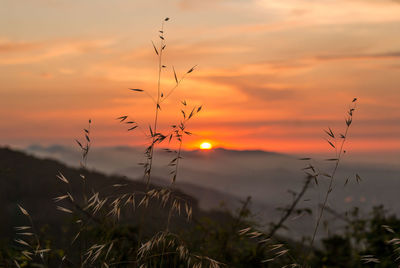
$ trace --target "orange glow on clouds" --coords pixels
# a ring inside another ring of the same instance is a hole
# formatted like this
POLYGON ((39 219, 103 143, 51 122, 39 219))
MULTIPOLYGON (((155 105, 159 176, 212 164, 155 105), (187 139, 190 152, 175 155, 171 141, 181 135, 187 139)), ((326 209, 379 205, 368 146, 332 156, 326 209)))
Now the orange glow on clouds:
POLYGON ((354 97, 359 97, 359 103, 350 132, 349 146, 355 151, 378 150, 400 150, 398 139, 400 112, 400 52, 400 2, 387 0, 377 1, 356 1, 336 0, 331 3, 318 3, 305 0, 273 1, 209 1, 205 4, 190 0, 184 5, 167 1, 145 2, 116 0, 112 5, 102 0, 97 7, 78 0, 67 5, 43 1, 32 3, 8 0, 1 2, 5 10, 18 10, 18 12, 7 12, 0 16, 0 23, 11 26, 0 30, 0 140, 3 145, 55 144, 72 144, 89 118, 93 120, 93 138, 95 146, 142 145, 146 142, 144 132, 154 120, 154 102, 144 94, 135 94, 127 88, 141 88, 154 97, 157 92, 157 59, 150 41, 158 42, 159 10, 167 13, 172 19, 165 25, 166 45, 161 87, 165 90, 175 85, 173 66, 179 79, 193 66, 197 64, 196 70, 188 75, 170 98, 161 105, 159 131, 168 131, 169 126, 180 122, 180 101, 187 100, 188 107, 204 105, 202 111, 188 122, 188 130, 194 135, 185 139, 183 145, 187 149, 199 148, 199 141, 211 139, 214 146, 236 149, 259 149, 290 153, 302 151, 327 151, 323 130, 330 127, 339 133, 343 128, 343 119, 349 103, 354 97), (122 115, 128 115, 143 127, 134 132, 128 132, 114 119, 122 115), (142 16, 144 10, 154 15, 142 16))

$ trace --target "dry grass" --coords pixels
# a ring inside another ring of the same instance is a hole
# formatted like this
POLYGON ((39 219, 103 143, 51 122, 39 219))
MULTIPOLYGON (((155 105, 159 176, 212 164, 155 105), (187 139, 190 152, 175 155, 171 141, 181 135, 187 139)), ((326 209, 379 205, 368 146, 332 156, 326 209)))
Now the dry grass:
MULTIPOLYGON (((160 268, 169 256, 174 256, 177 261, 185 263, 187 267, 220 267, 225 265, 207 256, 202 256, 191 252, 179 236, 170 231, 171 218, 175 215, 183 216, 190 222, 193 212, 190 202, 181 196, 176 194, 175 185, 178 177, 180 161, 182 157, 182 147, 185 137, 192 134, 187 128, 188 122, 202 110, 201 106, 189 108, 186 101, 182 101, 181 119, 169 129, 160 130, 159 123, 162 103, 171 96, 187 76, 194 71, 196 66, 189 69, 182 77, 178 77, 173 66, 169 67, 164 63, 163 56, 166 46, 165 24, 170 18, 164 18, 159 33, 159 40, 158 45, 152 42, 153 47, 158 63, 157 89, 155 95, 143 89, 131 88, 130 91, 137 94, 146 94, 154 103, 154 121, 146 127, 140 126, 135 119, 127 115, 123 115, 117 118, 121 124, 126 125, 129 132, 138 129, 145 130, 148 145, 144 152, 145 162, 141 163, 143 167, 143 176, 147 186, 146 191, 138 191, 131 189, 122 194, 117 193, 119 189, 126 189, 127 185, 119 184, 111 185, 116 191, 115 195, 104 196, 101 192, 86 189, 86 178, 84 174, 87 164, 87 159, 91 146, 91 119, 88 126, 84 131, 84 141, 76 141, 82 153, 81 164, 82 173, 78 179, 82 185, 82 196, 73 196, 70 187, 71 181, 77 178, 67 178, 60 172, 56 177, 66 188, 65 193, 54 198, 58 210, 64 213, 74 215, 76 231, 68 248, 64 250, 64 254, 60 261, 60 266, 69 261, 69 252, 72 247, 82 247, 79 267, 109 267, 124 265, 110 259, 110 253, 119 241, 108 238, 101 238, 93 244, 86 240, 85 232, 89 232, 90 224, 94 222, 108 226, 118 225, 123 212, 137 213, 140 208, 140 215, 134 214, 143 219, 148 211, 150 202, 156 202, 164 209, 168 210, 165 228, 155 233, 146 241, 139 233, 139 244, 135 253, 135 257, 129 265, 133 267, 150 267, 155 259, 160 261, 160 268), (164 149, 172 156, 167 168, 171 179, 171 184, 164 188, 154 188, 151 183, 153 163, 157 146, 173 142, 177 143, 177 149, 164 149), (170 90, 163 91, 163 72, 168 69, 172 70, 175 84, 170 90)), ((293 193, 293 201, 283 211, 282 217, 266 231, 250 227, 239 229, 242 220, 240 215, 234 228, 234 232, 256 241, 258 245, 257 250, 266 251, 271 258, 261 260, 260 266, 272 263, 283 257, 288 259, 288 263, 282 267, 307 267, 309 258, 312 252, 317 233, 330 196, 333 191, 333 182, 345 151, 344 147, 353 118, 357 100, 354 99, 345 120, 345 129, 343 134, 335 134, 329 127, 325 132, 327 136, 327 142, 334 151, 336 156, 326 161, 333 162, 333 169, 329 172, 320 171, 313 163, 311 158, 301 158, 308 163, 304 170, 306 177, 303 187, 298 193, 293 193), (297 210, 297 206, 312 182, 317 185, 320 177, 329 177, 329 184, 320 209, 310 243, 301 265, 297 257, 292 256, 287 244, 276 239, 276 233, 282 228, 289 217, 297 210)), ((19 206, 21 213, 26 216, 29 221, 29 225, 16 227, 18 238, 14 241, 25 248, 20 253, 30 261, 34 256, 38 256, 46 267, 46 254, 50 252, 51 248, 43 247, 39 236, 35 230, 32 219, 29 214, 23 207, 19 206)), ((362 258, 365 263, 379 263, 378 259, 370 255, 362 258)), ((394 238, 388 242, 398 247, 400 243, 398 238, 394 238)), ((250 200, 243 204, 242 211, 246 210, 250 200)), ((19 263, 14 259, 16 267, 20 267, 19 263)), ((386 227, 390 231, 390 227, 386 227)))
MULTIPOLYGON (((75 140, 83 154, 80 163, 82 173, 79 179, 82 186, 82 196, 78 197, 71 194, 71 178, 67 178, 61 172, 55 177, 67 187, 65 194, 55 197, 53 201, 57 203, 56 209, 60 211, 77 217, 75 221, 77 231, 71 240, 70 246, 65 252, 60 261, 60 266, 71 261, 69 255, 69 249, 77 246, 82 248, 79 267, 108 267, 122 265, 118 263, 114 263, 109 259, 111 250, 119 241, 101 238, 94 243, 87 242, 85 234, 90 231, 90 225, 93 221, 98 224, 109 225, 106 219, 113 219, 111 225, 118 225, 122 211, 129 207, 131 213, 137 213, 138 209, 142 207, 139 217, 144 218, 151 202, 158 202, 162 208, 168 209, 168 216, 165 229, 156 233, 146 241, 141 241, 142 237, 139 234, 139 244, 135 258, 130 264, 134 267, 147 267, 155 259, 161 259, 161 267, 165 256, 173 255, 186 263, 188 267, 220 267, 221 263, 205 256, 190 253, 184 244, 180 241, 179 236, 170 232, 169 227, 173 215, 184 215, 189 222, 193 214, 190 202, 175 192, 175 185, 178 175, 180 161, 182 157, 182 146, 185 136, 192 135, 187 129, 187 122, 201 111, 202 107, 193 107, 189 110, 186 101, 182 101, 181 120, 163 133, 159 130, 159 116, 162 104, 178 87, 188 74, 192 73, 196 67, 191 68, 179 79, 173 66, 172 69, 176 85, 163 93, 162 88, 162 72, 168 68, 163 61, 163 54, 166 47, 164 25, 170 18, 165 18, 159 31, 159 44, 158 48, 153 42, 153 48, 158 59, 158 66, 157 91, 155 97, 144 89, 130 88, 133 93, 144 93, 152 99, 155 105, 155 112, 154 121, 148 128, 146 137, 150 142, 144 153, 146 160, 143 164, 144 176, 148 188, 145 192, 132 190, 125 193, 105 196, 100 192, 92 191, 87 192, 84 171, 87 165, 87 158, 91 147, 90 130, 92 121, 90 119, 88 128, 84 128, 84 141, 75 140), (156 146, 166 141, 178 143, 178 149, 164 149, 173 156, 168 165, 171 182, 171 186, 164 188, 152 188, 151 181, 152 169, 156 146)), ((20 252, 30 260, 32 255, 40 255, 46 265, 44 254, 52 250, 48 248, 42 248, 38 236, 34 231, 32 219, 29 214, 24 208, 20 207, 21 212, 28 218, 31 224, 30 226, 21 226, 16 229, 19 236, 31 236, 36 239, 31 242, 16 238, 16 242, 28 248, 20 252)), ((128 131, 132 131, 138 128, 145 129, 139 125, 126 114, 117 118, 120 122, 128 126, 128 131)), ((112 187, 119 190, 128 186, 115 183, 112 187)), ((15 260, 16 266, 20 265, 15 260)))

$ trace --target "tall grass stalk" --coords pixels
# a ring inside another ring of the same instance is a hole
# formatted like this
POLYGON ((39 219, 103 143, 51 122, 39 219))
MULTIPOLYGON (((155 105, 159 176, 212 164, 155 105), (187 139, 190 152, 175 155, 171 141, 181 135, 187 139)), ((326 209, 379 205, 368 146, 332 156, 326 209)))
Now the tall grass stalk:
MULTIPOLYGON (((170 21, 167 16, 162 22, 159 32, 159 44, 158 49, 152 41, 152 45, 158 61, 157 93, 156 98, 146 91, 142 89, 132 88, 129 90, 136 92, 144 93, 151 98, 155 105, 154 114, 154 119, 152 125, 149 124, 149 136, 151 140, 150 145, 146 149, 145 153, 146 159, 146 163, 142 163, 144 170, 144 178, 149 188, 149 183, 150 185, 154 158, 154 152, 157 144, 162 143, 169 135, 162 134, 159 130, 159 118, 162 103, 171 96, 188 74, 192 73, 197 65, 196 65, 191 68, 182 76, 179 79, 173 66, 172 69, 175 81, 175 85, 173 87, 166 91, 162 89, 162 71, 167 68, 163 61, 163 55, 166 47, 165 40, 166 39, 164 27, 165 22, 170 21)), ((134 121, 128 121, 128 116, 124 115, 117 118, 122 123, 130 124, 128 131, 136 129, 139 125, 134 121)), ((169 141, 171 141, 170 137, 169 141)))
MULTIPOLYGON (((165 42, 164 33, 164 23, 169 20, 169 18, 165 18, 162 22, 160 33, 160 43, 158 53, 153 42, 153 45, 158 56, 158 71, 157 92, 157 96, 155 108, 155 113, 153 129, 154 129, 154 133, 157 133, 158 121, 158 117, 160 108, 161 88, 161 75, 163 66, 162 63, 162 58, 165 47, 164 40, 165 42)), ((151 169, 153 161, 154 153, 155 141, 156 137, 157 136, 153 135, 152 140, 152 145, 150 155, 149 163, 150 167, 149 171, 147 175, 147 185, 149 185, 151 177, 151 169)))
MULTIPOLYGON (((191 253, 180 237, 172 232, 171 220, 175 213, 181 215, 181 210, 185 212, 188 221, 192 216, 192 208, 188 200, 176 194, 176 183, 181 162, 184 137, 193 134, 187 130, 188 121, 201 111, 202 106, 194 106, 189 110, 186 101, 182 101, 181 117, 178 123, 162 133, 159 128, 161 105, 178 87, 188 74, 192 73, 196 66, 192 67, 179 79, 172 65, 175 85, 167 91, 163 91, 163 70, 167 68, 163 61, 165 46, 164 24, 170 19, 166 17, 162 22, 159 32, 159 43, 158 48, 152 41, 153 49, 157 56, 158 67, 157 90, 155 98, 145 90, 134 88, 129 90, 139 93, 143 92, 149 96, 155 104, 154 117, 148 125, 148 137, 149 144, 145 151, 146 163, 142 163, 144 170, 143 178, 146 183, 146 190, 142 191, 130 190, 121 194, 114 192, 108 196, 104 196, 97 190, 87 195, 85 172, 80 173, 82 188, 82 198, 72 196, 72 187, 69 179, 60 172, 57 178, 69 188, 65 194, 54 198, 55 203, 66 201, 67 205, 57 205, 57 209, 62 212, 76 217, 75 221, 77 230, 60 261, 60 267, 69 260, 70 249, 80 240, 80 263, 72 265, 83 267, 107 267, 132 264, 136 267, 164 266, 171 255, 175 264, 179 261, 184 261, 188 267, 219 267, 224 265, 212 258, 191 253), (138 208, 143 208, 140 215, 137 248, 131 245, 135 259, 128 262, 123 262, 112 261, 109 254, 118 242, 118 238, 110 237, 102 237, 95 241, 87 241, 84 233, 89 231, 90 224, 94 223, 104 228, 114 228, 120 220, 121 210, 128 206, 132 206, 132 211, 138 208), (168 153, 174 155, 166 168, 170 170, 171 182, 168 186, 163 188, 151 187, 152 172, 156 147, 165 141, 177 143, 177 149, 164 149, 168 153), (158 201, 163 209, 169 206, 166 224, 162 224, 161 231, 154 232, 147 241, 143 241, 144 218, 148 210, 150 201, 158 201)), ((234 222, 229 234, 222 242, 222 253, 229 256, 228 245, 233 238, 231 234, 239 234, 257 241, 256 251, 268 251, 265 255, 273 257, 262 260, 260 265, 274 264, 278 259, 284 257, 292 263, 285 267, 301 267, 289 250, 288 244, 275 237, 279 229, 283 228, 285 223, 294 212, 298 211, 297 206, 309 187, 313 179, 317 184, 319 175, 329 177, 329 184, 319 211, 315 227, 313 231, 308 250, 304 256, 303 267, 305 267, 312 252, 317 234, 324 212, 329 210, 327 205, 341 160, 345 152, 344 147, 352 121, 357 102, 354 98, 345 121, 346 125, 344 134, 335 135, 330 128, 324 132, 328 135, 327 142, 335 151, 335 158, 326 160, 334 162, 333 170, 328 174, 319 172, 310 164, 303 170, 308 174, 300 191, 293 194, 293 200, 276 224, 272 225, 268 232, 259 231, 252 226, 242 229, 249 210, 250 197, 244 202, 237 218, 234 222)), ((31 225, 17 227, 18 235, 32 237, 31 242, 17 238, 16 242, 28 248, 21 253, 28 259, 37 256, 41 258, 43 265, 47 266, 44 254, 52 250, 42 246, 29 213, 19 205, 20 210, 29 220, 31 225)), ((82 152, 82 156, 80 164, 82 172, 87 168, 87 157, 91 147, 91 119, 88 127, 84 129, 84 142, 76 140, 82 152)), ((117 118, 120 122, 129 126, 128 131, 132 131, 140 126, 125 115, 117 118)), ((127 185, 113 184, 113 189, 119 189, 127 185)), ((15 265, 20 266, 16 260, 15 265)))
POLYGON ((325 194, 324 200, 320 209, 315 227, 312 235, 311 240, 308 251, 304 258, 303 267, 305 265, 312 251, 317 233, 330 195, 333 190, 333 183, 335 179, 336 174, 343 155, 345 153, 344 146, 346 141, 348 137, 348 133, 351 125, 353 121, 353 114, 356 108, 357 98, 354 98, 352 102, 352 106, 349 108, 345 122, 346 125, 344 134, 339 134, 339 139, 341 140, 339 149, 336 145, 337 137, 334 133, 330 128, 325 131, 328 136, 327 142, 331 147, 335 149, 335 156, 337 157, 331 159, 327 159, 327 161, 334 161, 335 163, 332 172, 329 174, 322 174, 329 178, 329 184, 327 190, 325 194), (334 143, 329 140, 329 139, 333 139, 334 143))

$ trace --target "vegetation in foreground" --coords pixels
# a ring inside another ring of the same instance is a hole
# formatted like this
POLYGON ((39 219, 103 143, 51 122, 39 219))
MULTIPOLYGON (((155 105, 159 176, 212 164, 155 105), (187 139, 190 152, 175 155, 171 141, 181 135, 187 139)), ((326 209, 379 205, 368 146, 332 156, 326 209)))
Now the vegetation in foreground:
MULTIPOLYGON (((119 223, 110 222, 110 216, 100 215, 95 219, 88 218, 88 227, 84 239, 71 245, 71 240, 75 231, 75 222, 79 215, 63 213, 57 210, 55 205, 50 200, 63 190, 63 185, 54 179, 55 172, 61 171, 65 176, 78 179, 70 181, 71 194, 75 195, 81 191, 79 181, 81 170, 72 169, 52 160, 42 160, 3 147, 0 151, 1 188, 0 186, 1 216, 0 267, 16 267, 14 260, 22 267, 59 267, 63 256, 68 252, 69 257, 62 267, 101 267, 105 252, 100 255, 98 261, 81 264, 81 253, 87 250, 83 246, 85 241, 89 245, 101 241, 116 241, 108 253, 109 267, 136 267, 135 259, 139 248, 138 241, 139 225, 137 217, 131 217, 128 212, 121 212, 119 223), (32 249, 13 240, 20 239, 35 246, 35 237, 18 235, 14 233, 28 233, 32 230, 14 230, 16 226, 30 226, 29 220, 18 212, 18 204, 22 204, 31 216, 42 247, 51 248, 51 251, 45 254, 45 263, 39 256, 25 255, 21 253, 32 249)), ((193 217, 189 223, 181 217, 174 217, 171 225, 172 231, 178 235, 182 244, 193 254, 210 257, 229 267, 280 267, 290 264, 291 259, 284 256, 277 258, 272 262, 261 262, 275 256, 278 249, 261 247, 253 238, 256 234, 240 235, 244 228, 259 229, 259 224, 254 221, 250 211, 251 205, 250 199, 243 202, 242 208, 235 212, 211 211, 206 213, 197 208, 196 201, 192 199, 193 217)), ((314 250, 309 263, 310 267, 396 267, 399 241, 396 234, 400 233, 400 219, 394 215, 390 215, 383 207, 377 207, 366 217, 361 217, 357 208, 347 215, 335 215, 343 224, 343 228, 323 239, 322 246, 314 250)), ((108 177, 95 172, 86 171, 88 187, 95 190, 102 189, 105 196, 115 191, 113 184, 129 184, 129 188, 145 191, 147 184, 128 180, 121 177, 108 177)), ((144 240, 151 238, 153 232, 164 228, 166 211, 155 203, 150 208, 152 213, 147 215, 144 240)), ((289 249, 292 257, 300 260, 304 253, 302 242, 292 241, 287 237, 274 236, 274 240, 289 249)), ((176 248, 168 251, 168 260, 164 258, 162 266, 160 256, 156 256, 147 267, 177 267, 181 262, 176 248)), ((186 199, 191 198, 181 193, 186 199)), ((137 211, 137 215, 143 212, 137 211)))
MULTIPOLYGON (((400 240, 396 236, 400 227, 400 219, 386 213, 382 207, 376 207, 368 218, 360 218, 356 208, 350 216, 337 215, 345 224, 345 229, 323 239, 321 247, 315 247, 316 237, 324 215, 329 209, 327 205, 329 197, 332 193, 336 174, 345 151, 344 147, 353 118, 357 99, 353 100, 345 120, 345 131, 338 134, 330 129, 326 130, 328 144, 334 151, 334 157, 326 160, 334 164, 331 172, 320 171, 309 158, 304 158, 306 178, 302 189, 294 195, 293 202, 284 209, 280 220, 266 228, 254 221, 251 215, 250 198, 243 202, 242 208, 235 212, 204 212, 199 209, 194 199, 176 189, 175 184, 178 176, 184 138, 192 133, 187 128, 188 122, 201 111, 202 106, 195 106, 189 109, 186 101, 182 101, 182 118, 168 130, 160 130, 159 123, 162 104, 195 68, 191 68, 179 79, 174 67, 170 68, 162 61, 165 47, 164 23, 170 20, 166 17, 159 32, 159 46, 152 45, 158 60, 157 94, 153 96, 142 89, 135 88, 129 89, 138 94, 147 94, 154 103, 154 121, 147 127, 146 136, 149 144, 145 151, 143 166, 143 183, 128 181, 123 178, 111 178, 87 170, 86 163, 91 146, 90 125, 84 131, 84 142, 76 140, 82 152, 81 169, 74 170, 48 160, 38 160, 8 149, 2 149, 1 183, 3 207, 2 215, 7 215, 1 226, 4 234, 15 232, 15 239, 4 239, 0 254, 0 266, 8 267, 224 267, 394 267, 399 257, 398 253, 400 240), (296 206, 312 182, 316 184, 322 176, 330 180, 320 209, 316 214, 317 221, 313 233, 302 241, 294 241, 287 237, 278 236, 278 232, 292 214, 303 212, 296 206), (152 169, 157 145, 169 143, 173 149, 166 149, 172 159, 168 166, 172 184, 166 188, 152 185, 152 169), (172 70, 176 84, 165 91, 161 76, 166 69, 172 70), (48 203, 51 197, 56 204, 55 208, 48 203), (17 217, 13 212, 17 209, 22 214, 17 217)), ((141 127, 126 114, 117 119, 131 131, 141 127)))

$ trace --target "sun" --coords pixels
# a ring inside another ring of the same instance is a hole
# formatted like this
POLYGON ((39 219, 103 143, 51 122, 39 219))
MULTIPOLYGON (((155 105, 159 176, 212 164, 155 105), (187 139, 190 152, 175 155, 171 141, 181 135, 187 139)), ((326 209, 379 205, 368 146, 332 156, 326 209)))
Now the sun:
POLYGON ((212 149, 212 144, 208 142, 202 142, 200 145, 200 149, 204 150, 208 150, 212 149))

